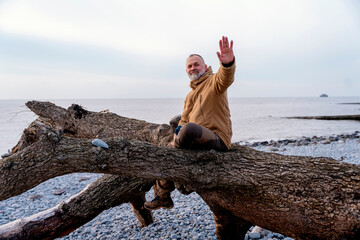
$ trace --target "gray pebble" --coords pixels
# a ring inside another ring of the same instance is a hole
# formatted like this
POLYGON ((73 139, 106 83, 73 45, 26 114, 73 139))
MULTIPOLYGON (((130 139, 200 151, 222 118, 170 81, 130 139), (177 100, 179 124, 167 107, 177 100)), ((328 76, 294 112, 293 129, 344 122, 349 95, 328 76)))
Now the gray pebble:
POLYGON ((55 195, 61 195, 67 190, 63 189, 59 189, 57 190, 52 194, 55 195))
POLYGON ((260 239, 261 238, 261 234, 259 232, 255 232, 253 233, 249 233, 249 238, 252 239, 260 239))
POLYGON ((37 199, 39 199, 43 197, 41 194, 37 194, 30 196, 28 199, 33 201, 37 199))
POLYGON ((93 145, 99 147, 107 149, 109 148, 108 144, 103 141, 104 140, 98 139, 94 139, 92 142, 93 145))

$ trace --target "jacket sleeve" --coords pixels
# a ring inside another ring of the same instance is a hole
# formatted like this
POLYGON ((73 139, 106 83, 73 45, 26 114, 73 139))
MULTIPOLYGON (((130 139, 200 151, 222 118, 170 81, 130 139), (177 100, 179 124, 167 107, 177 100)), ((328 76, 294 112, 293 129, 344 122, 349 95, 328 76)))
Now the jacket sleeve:
POLYGON ((235 60, 234 63, 229 67, 224 67, 222 63, 220 63, 220 66, 218 71, 215 75, 214 81, 213 84, 214 89, 217 94, 221 94, 225 92, 229 86, 233 83, 236 66, 235 65, 235 60))

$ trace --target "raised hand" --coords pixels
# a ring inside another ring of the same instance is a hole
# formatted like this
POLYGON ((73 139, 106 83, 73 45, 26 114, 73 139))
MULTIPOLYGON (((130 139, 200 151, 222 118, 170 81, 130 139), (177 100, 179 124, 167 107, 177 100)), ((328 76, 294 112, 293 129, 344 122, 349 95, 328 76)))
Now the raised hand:
POLYGON ((219 59, 223 64, 227 64, 232 62, 234 60, 233 47, 233 42, 231 39, 230 45, 227 37, 223 36, 220 40, 219 42, 220 52, 217 52, 217 55, 219 59))

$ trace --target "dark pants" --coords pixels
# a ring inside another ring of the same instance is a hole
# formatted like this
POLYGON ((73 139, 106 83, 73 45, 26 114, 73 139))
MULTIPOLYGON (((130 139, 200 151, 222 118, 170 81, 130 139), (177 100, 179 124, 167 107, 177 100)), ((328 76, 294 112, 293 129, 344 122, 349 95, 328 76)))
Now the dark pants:
POLYGON ((227 150, 226 146, 218 136, 212 131, 206 128, 194 123, 186 123, 180 130, 177 137, 175 139, 175 148, 194 149, 213 149, 223 151, 227 150))
MULTIPOLYGON (((194 123, 186 123, 180 130, 174 141, 174 145, 176 148, 191 149, 213 149, 226 152, 227 148, 221 139, 212 131, 206 128, 194 123)), ((170 193, 175 189, 174 182, 165 180, 157 180, 154 186, 154 192, 155 196, 159 196, 161 198, 165 198, 170 197, 170 193)))

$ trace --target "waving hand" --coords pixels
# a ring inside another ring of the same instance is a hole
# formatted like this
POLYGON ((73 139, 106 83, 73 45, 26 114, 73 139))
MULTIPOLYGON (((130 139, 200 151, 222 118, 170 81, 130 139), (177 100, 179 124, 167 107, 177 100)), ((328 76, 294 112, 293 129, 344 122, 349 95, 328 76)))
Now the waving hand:
POLYGON ((219 42, 220 52, 217 52, 217 55, 222 64, 226 64, 230 63, 234 60, 233 47, 233 42, 231 39, 230 45, 227 37, 223 36, 220 40, 219 42))

